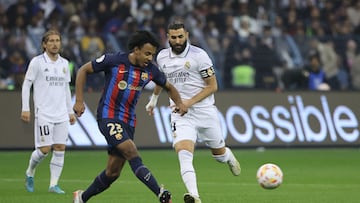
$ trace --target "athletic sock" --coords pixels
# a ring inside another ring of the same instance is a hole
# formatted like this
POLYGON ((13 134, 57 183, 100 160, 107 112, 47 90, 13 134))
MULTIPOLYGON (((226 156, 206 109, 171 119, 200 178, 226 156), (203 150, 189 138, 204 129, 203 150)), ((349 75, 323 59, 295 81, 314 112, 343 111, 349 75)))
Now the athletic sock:
POLYGON ((43 154, 39 149, 35 149, 32 153, 30 157, 29 163, 28 167, 26 171, 26 175, 29 177, 34 177, 37 165, 47 156, 47 154, 43 154))
POLYGON ((108 188, 110 187, 110 185, 119 177, 113 177, 113 178, 106 176, 105 170, 104 170, 95 178, 92 184, 88 187, 86 191, 83 192, 82 197, 83 202, 84 202, 88 201, 91 197, 96 195, 102 192, 108 188))
POLYGON ((50 187, 54 186, 58 184, 58 181, 61 175, 64 163, 64 157, 65 151, 53 151, 52 156, 50 163, 50 187))
POLYGON ((195 170, 193 166, 193 154, 190 152, 186 150, 180 150, 178 153, 178 157, 180 164, 180 170, 182 179, 186 187, 188 192, 195 196, 199 197, 196 175, 195 170))
POLYGON ((230 160, 236 159, 235 158, 232 153, 230 149, 227 146, 225 149, 225 153, 221 155, 212 155, 214 159, 218 161, 218 162, 225 163, 230 160))
POLYGON ((133 172, 137 178, 147 186, 154 194, 159 195, 160 191, 160 188, 155 178, 151 173, 149 169, 145 166, 144 166, 140 157, 136 157, 130 160, 129 159, 129 163, 133 172))

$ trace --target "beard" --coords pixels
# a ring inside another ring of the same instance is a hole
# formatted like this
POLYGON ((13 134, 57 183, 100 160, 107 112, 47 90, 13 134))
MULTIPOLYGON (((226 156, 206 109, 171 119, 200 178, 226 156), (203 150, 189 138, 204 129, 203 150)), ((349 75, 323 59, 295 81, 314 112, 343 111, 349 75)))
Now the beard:
POLYGON ((173 44, 169 43, 171 48, 174 53, 178 55, 182 53, 185 49, 187 45, 187 40, 182 44, 173 44))

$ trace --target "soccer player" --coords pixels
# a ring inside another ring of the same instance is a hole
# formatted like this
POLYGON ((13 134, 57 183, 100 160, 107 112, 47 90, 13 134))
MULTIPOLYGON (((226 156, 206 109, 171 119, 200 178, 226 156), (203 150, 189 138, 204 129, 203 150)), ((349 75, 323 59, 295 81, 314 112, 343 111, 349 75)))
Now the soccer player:
POLYGON ((106 169, 99 174, 85 191, 79 190, 74 192, 74 203, 81 203, 86 202, 92 197, 104 191, 119 177, 125 163, 128 162, 135 176, 153 192, 159 199, 161 203, 171 203, 171 196, 170 192, 159 186, 157 181, 148 168, 144 165, 133 140, 136 123, 135 108, 139 97, 146 84, 152 80, 158 85, 166 89, 177 106, 174 111, 182 117, 188 110, 182 102, 179 94, 173 85, 168 82, 165 76, 152 62, 160 43, 149 31, 138 31, 133 34, 129 40, 128 45, 129 53, 106 54, 82 66, 78 71, 75 85, 76 97, 76 102, 73 108, 77 116, 81 116, 85 109, 84 105, 83 90, 87 75, 96 72, 104 71, 105 75, 105 87, 98 105, 97 114, 98 127, 104 136, 108 144, 108 161, 106 169))
MULTIPOLYGON (((240 165, 230 149, 225 145, 218 116, 218 112, 217 108, 214 104, 214 94, 217 90, 217 83, 212 62, 207 53, 201 48, 191 45, 188 41, 189 34, 185 28, 184 23, 180 20, 176 20, 168 26, 167 35, 170 47, 160 51, 157 57, 157 62, 160 69, 164 72, 168 79, 176 88, 179 92, 184 104, 188 107, 188 112, 185 116, 181 117, 175 114, 171 114, 171 124, 173 135, 173 145, 177 154, 180 165, 180 171, 182 179, 188 191, 184 196, 185 203, 201 203, 197 185, 195 170, 193 164, 193 155, 197 138, 201 139, 210 148, 212 155, 217 161, 228 164, 234 176, 238 176, 241 170, 240 165)), ((161 91, 161 87, 156 86, 149 102, 146 106, 146 109, 152 116, 154 107, 156 106, 158 97, 161 91)), ((170 107, 174 104, 170 99, 170 107)))
POLYGON ((74 125, 76 118, 72 108, 70 87, 69 84, 71 79, 68 60, 60 56, 61 42, 61 37, 59 32, 55 30, 49 30, 43 35, 41 44, 43 51, 42 55, 35 56, 30 62, 25 77, 22 88, 22 106, 21 119, 25 122, 30 122, 30 110, 29 103, 31 86, 33 86, 34 112, 35 114, 34 127, 35 149, 31 155, 26 173, 25 186, 28 192, 34 192, 34 181, 35 169, 48 154, 52 150, 52 157, 50 163, 50 183, 49 192, 61 194, 66 193, 57 185, 62 172, 64 163, 65 146, 68 138, 68 134, 69 122, 74 125))

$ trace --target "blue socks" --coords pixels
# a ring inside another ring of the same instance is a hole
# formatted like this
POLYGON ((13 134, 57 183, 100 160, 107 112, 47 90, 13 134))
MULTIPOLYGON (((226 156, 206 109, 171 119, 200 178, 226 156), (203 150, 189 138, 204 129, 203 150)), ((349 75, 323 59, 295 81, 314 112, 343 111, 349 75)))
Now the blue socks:
POLYGON ((139 180, 145 184, 154 194, 158 195, 160 192, 160 188, 155 178, 151 173, 147 167, 143 165, 142 161, 140 157, 136 157, 130 160, 129 159, 129 163, 133 172, 139 180))

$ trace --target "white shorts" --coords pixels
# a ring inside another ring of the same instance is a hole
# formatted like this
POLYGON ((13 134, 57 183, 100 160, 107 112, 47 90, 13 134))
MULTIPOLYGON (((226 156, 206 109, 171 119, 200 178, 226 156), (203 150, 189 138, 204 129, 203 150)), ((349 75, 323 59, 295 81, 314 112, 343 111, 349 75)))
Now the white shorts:
POLYGON ((212 106, 210 107, 205 107, 189 108, 187 113, 183 117, 176 113, 171 113, 171 127, 173 135, 173 145, 178 142, 182 140, 190 140, 196 143, 196 141, 203 142, 209 147, 213 149, 225 147, 225 143, 221 128, 220 119, 219 121, 218 112, 216 106, 212 106))
POLYGON ((54 144, 66 144, 68 139, 68 131, 69 125, 68 121, 58 123, 54 123, 46 121, 41 119, 35 118, 34 123, 34 132, 35 146, 36 148, 46 146, 50 146, 54 144))

